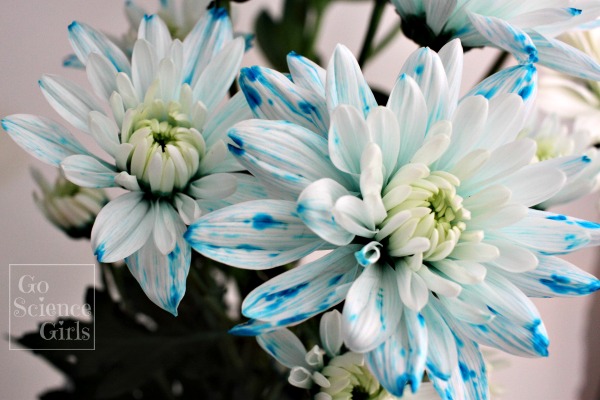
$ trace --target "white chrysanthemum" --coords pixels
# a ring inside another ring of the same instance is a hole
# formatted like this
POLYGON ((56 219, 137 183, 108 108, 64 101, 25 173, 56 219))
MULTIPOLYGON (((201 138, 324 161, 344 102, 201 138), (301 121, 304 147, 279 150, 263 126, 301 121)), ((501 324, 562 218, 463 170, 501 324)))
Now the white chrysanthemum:
POLYGON ((585 54, 554 38, 573 28, 582 28, 600 15, 600 2, 596 1, 548 0, 509 0, 501 1, 479 0, 391 0, 402 20, 402 29, 406 36, 412 39, 420 45, 438 49, 453 38, 460 38, 464 46, 470 47, 493 46, 510 52, 522 63, 536 62, 567 74, 598 80, 600 76, 600 65, 585 54))
POLYGON ((50 222, 73 238, 89 237, 96 217, 102 208, 110 201, 102 189, 86 188, 80 187, 70 182, 59 173, 54 184, 48 182, 39 170, 32 168, 32 175, 40 190, 40 194, 34 192, 34 202, 50 222))
POLYGON ((252 291, 242 303, 242 313, 252 320, 233 329, 235 334, 255 335, 301 322, 343 301, 343 336, 349 350, 364 354, 369 369, 389 393, 400 397, 407 387, 417 392, 425 369, 442 398, 489 398, 485 366, 477 345, 481 343, 523 356, 547 356, 548 339, 540 315, 525 295, 546 297, 590 294, 600 288, 600 281, 555 256, 599 243, 600 225, 563 216, 529 209, 558 193, 570 172, 583 169, 590 159, 576 156, 530 164, 537 148, 533 140, 516 140, 535 95, 536 69, 531 65, 517 66, 491 76, 458 102, 462 64, 462 49, 457 39, 437 52, 421 48, 406 61, 386 106, 378 106, 351 52, 343 46, 337 46, 326 71, 294 53, 288 59, 292 79, 266 68, 254 67, 242 70, 240 84, 256 117, 261 119, 240 122, 229 131, 231 152, 279 199, 259 200, 224 208, 199 219, 189 227, 185 238, 202 254, 233 266, 254 269, 269 268, 296 260, 318 249, 333 250, 314 261, 285 272, 252 291))
POLYGON ((564 186, 557 194, 538 205, 539 208, 546 209, 554 205, 563 204, 578 199, 599 189, 600 181, 599 177, 600 169, 600 159, 596 148, 597 140, 588 129, 581 128, 576 125, 572 127, 562 122, 555 113, 543 117, 539 114, 534 114, 530 120, 519 136, 535 140, 537 147, 533 162, 552 160, 574 155, 589 158, 589 164, 583 169, 569 173, 564 186))
POLYGON ((343 350, 341 314, 336 310, 323 314, 320 324, 321 347, 317 344, 308 352, 296 335, 287 329, 283 329, 260 335, 256 339, 262 348, 284 366, 290 369, 288 380, 291 385, 304 389, 311 389, 316 400, 345 400, 355 398, 374 400, 391 400, 395 398, 385 391, 366 367, 363 355, 343 350))
POLYGON ((152 301, 174 314, 183 295, 191 257, 191 249, 182 237, 187 225, 200 215, 202 209, 207 211, 260 194, 260 188, 249 175, 228 173, 242 169, 228 152, 223 140, 232 123, 249 118, 250 111, 242 94, 236 96, 224 106, 220 106, 237 74, 245 46, 242 38, 234 39, 231 23, 224 9, 210 9, 183 42, 172 39, 164 22, 158 16, 147 16, 142 20, 131 63, 122 51, 99 32, 86 25, 75 22, 69 26, 69 38, 76 54, 84 65, 96 97, 74 83, 56 76, 45 76, 39 81, 43 94, 56 111, 74 127, 92 136, 112 161, 108 162, 89 152, 63 127, 45 118, 29 115, 14 115, 3 119, 2 125, 15 141, 33 155, 52 165, 60 166, 67 179, 80 186, 93 188, 118 186, 129 191, 106 205, 98 215, 91 234, 92 245, 99 262, 114 262, 124 258, 131 271, 152 301), (107 113, 99 98, 109 103, 111 113, 107 113))
MULTIPOLYGON (((538 98, 538 106, 547 113, 555 113, 565 119, 576 119, 579 126, 592 130, 596 138, 600 139, 600 135, 597 131, 600 124, 600 84, 599 79, 583 79, 565 75, 550 71, 544 71, 540 79, 540 94, 538 98)), ((574 31, 561 36, 562 40, 585 53, 597 62, 600 62, 600 28, 588 31, 574 31)))

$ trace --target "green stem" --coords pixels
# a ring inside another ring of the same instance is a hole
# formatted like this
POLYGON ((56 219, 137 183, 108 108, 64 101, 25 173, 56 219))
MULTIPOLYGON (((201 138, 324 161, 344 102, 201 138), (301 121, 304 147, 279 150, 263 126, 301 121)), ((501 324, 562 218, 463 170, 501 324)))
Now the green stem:
POLYGON ((505 62, 508 58, 510 54, 506 51, 501 51, 501 52, 496 58, 494 62, 489 68, 484 75, 482 80, 483 80, 490 76, 499 71, 505 62))
POLYGON ((375 0, 375 4, 373 9, 365 37, 358 59, 358 64, 362 67, 371 55, 373 41, 385 7, 387 0, 375 0))

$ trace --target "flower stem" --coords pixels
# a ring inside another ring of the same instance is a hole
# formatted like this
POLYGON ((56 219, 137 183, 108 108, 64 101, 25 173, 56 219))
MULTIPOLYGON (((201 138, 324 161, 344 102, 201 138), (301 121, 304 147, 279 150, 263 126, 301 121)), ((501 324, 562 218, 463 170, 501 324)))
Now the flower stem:
POLYGON ((494 62, 489 68, 483 76, 482 80, 492 75, 500 70, 505 62, 508 58, 510 54, 506 51, 501 51, 501 52, 496 58, 494 62))
POLYGON ((384 8, 387 2, 386 0, 375 0, 375 4, 373 9, 365 37, 358 59, 358 64, 362 67, 371 55, 372 51, 372 46, 375 35, 382 16, 383 14, 384 8))

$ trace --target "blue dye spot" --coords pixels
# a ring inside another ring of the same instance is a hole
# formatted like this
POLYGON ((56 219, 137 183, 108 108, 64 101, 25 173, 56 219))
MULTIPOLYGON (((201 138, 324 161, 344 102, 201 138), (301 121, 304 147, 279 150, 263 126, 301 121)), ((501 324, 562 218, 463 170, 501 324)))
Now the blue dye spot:
POLYGON ((491 312, 493 313, 491 314, 497 315, 501 314, 496 310, 493 308, 489 306, 487 306, 488 310, 491 312))
POLYGON ((235 155, 239 156, 243 156, 245 154, 245 150, 234 146, 230 144, 226 145, 228 146, 229 151, 235 155))
POLYGON ((254 82, 258 80, 258 79, 262 74, 259 68, 255 66, 254 67, 250 67, 242 68, 240 73, 242 78, 248 79, 249 81, 254 82))
POLYGON ((145 14, 144 16, 144 20, 147 22, 155 18, 155 15, 154 14, 148 15, 150 14, 145 14))
POLYGON ((233 132, 230 132, 228 136, 237 146, 241 148, 244 147, 244 143, 242 139, 238 136, 235 136, 233 132))
POLYGON ((73 21, 70 25, 69 23, 68 30, 71 31, 77 27, 79 25, 77 21, 73 21))
POLYGON ((317 110, 315 106, 308 102, 302 101, 303 102, 299 102, 298 105, 303 113, 308 114, 316 114, 317 112, 317 110))
POLYGON ((241 244, 236 246, 236 249, 246 250, 253 251, 260 250, 264 250, 263 248, 256 246, 248 244, 241 244))
POLYGON ((591 229, 600 229, 600 224, 593 222, 589 221, 585 221, 581 220, 583 221, 575 221, 576 224, 584 228, 591 229))
POLYGON ((262 100, 260 94, 253 88, 242 84, 242 88, 247 101, 249 106, 253 109, 258 107, 262 104, 262 100))
POLYGON ((272 99, 268 99, 267 101, 269 105, 273 106, 274 103, 272 99))
POLYGON ((422 74, 424 70, 424 66, 422 65, 420 65, 415 68, 415 73, 416 75, 420 75, 422 74))
POLYGON ((530 326, 526 327, 533 335, 532 342, 534 349, 538 355, 543 356, 548 356, 548 349, 549 341, 547 337, 539 331, 539 327, 541 324, 541 320, 537 319, 530 326))
POLYGON ((483 332, 489 332, 489 328, 485 325, 475 325, 476 328, 483 332))
POLYGON ((417 316, 417 318, 421 327, 425 327, 425 320, 422 314, 418 313, 417 316))
POLYGON ((226 9, 222 8, 214 8, 209 11, 213 17, 213 18, 218 19, 223 19, 228 17, 226 9))
POLYGON ((96 249, 94 253, 94 254, 98 260, 98 261, 102 262, 102 261, 104 258, 105 251, 106 251, 104 242, 103 244, 102 242, 96 249))
POLYGON ((582 12, 582 10, 581 9, 573 8, 567 8, 567 11, 572 14, 570 15, 576 16, 580 15, 582 12))
POLYGON ((569 278, 556 274, 552 274, 549 279, 544 278, 539 281, 555 293, 565 295, 587 295, 595 292, 600 289, 600 280, 595 279, 586 284, 575 282, 572 283, 569 278))
POLYGON ((403 395, 404 389, 407 384, 410 380, 410 378, 408 374, 404 373, 396 378, 395 387, 392 394, 398 397, 402 397, 403 395))
POLYGON ((263 230, 269 228, 285 226, 285 223, 278 221, 274 220, 272 216, 268 214, 264 213, 257 213, 252 219, 252 225, 254 229, 259 230, 263 230))
POLYGON ((557 215, 548 216, 547 219, 559 221, 566 221, 567 219, 568 218, 564 215, 559 215, 561 214, 557 215))
POLYGON ((370 263, 368 259, 365 256, 364 252, 361 250, 354 253, 356 259, 359 264, 364 267, 365 267, 371 264, 370 263))
POLYGON ((533 86, 525 86, 527 87, 523 87, 518 93, 519 96, 522 97, 523 100, 527 100, 531 95, 533 92, 533 86))
POLYGON ((7 123, 9 122, 4 119, 3 118, 0 122, 1 125, 4 130, 7 131, 9 130, 7 123))
POLYGON ((591 161, 591 160, 587 155, 583 155, 581 158, 581 161, 584 163, 590 163, 591 161))
POLYGON ((462 379, 466 382, 467 381, 476 377, 476 373, 468 368, 467 365, 462 362, 459 362, 459 367, 462 379))
POLYGON ((176 245, 172 252, 171 251, 168 255, 169 262, 172 263, 175 261, 176 261, 180 254, 181 253, 180 248, 178 245, 176 245))
POLYGON ((524 51, 528 54, 529 58, 529 62, 530 62, 534 63, 538 61, 538 53, 537 49, 534 46, 528 45, 526 47, 525 45, 524 51))
POLYGON ((299 322, 306 319, 310 317, 312 315, 309 313, 303 313, 287 318, 283 319, 277 323, 281 326, 282 325, 294 324, 293 323, 299 322))
POLYGON ((342 274, 340 274, 335 276, 328 281, 328 286, 333 286, 339 283, 343 277, 344 275, 342 274))
POLYGON ((447 380, 450 378, 450 374, 445 374, 440 371, 435 364, 431 363, 432 362, 427 362, 426 366, 429 374, 431 374, 440 379, 447 380))
POLYGON ((302 57, 297 53, 294 51, 292 51, 288 53, 289 58, 290 57, 294 57, 299 58, 302 57))

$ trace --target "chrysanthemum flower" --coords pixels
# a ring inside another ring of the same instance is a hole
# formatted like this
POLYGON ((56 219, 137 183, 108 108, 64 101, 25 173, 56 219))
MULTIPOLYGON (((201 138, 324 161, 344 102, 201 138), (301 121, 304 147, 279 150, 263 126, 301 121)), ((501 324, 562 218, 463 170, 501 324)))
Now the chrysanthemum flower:
POLYGON ((402 29, 406 36, 412 39, 420 45, 438 49, 453 38, 460 38, 464 46, 471 47, 493 46, 510 52, 522 63, 537 62, 550 68, 575 76, 596 80, 600 80, 600 65, 587 55, 567 44, 556 39, 558 35, 575 28, 582 28, 600 15, 600 1, 579 1, 561 0, 549 2, 545 0, 519 0, 501 1, 479 0, 470 1, 462 0, 391 0, 402 20, 402 29))
POLYGON ((190 264, 191 249, 182 237, 187 225, 200 215, 202 209, 210 210, 260 194, 260 188, 249 175, 228 174, 243 169, 228 152, 223 140, 229 127, 234 123, 249 117, 251 113, 241 93, 221 108, 220 104, 237 74, 244 51, 244 39, 233 39, 232 25, 224 9, 211 9, 183 42, 172 40, 165 23, 156 15, 143 18, 130 63, 124 53, 103 35, 85 24, 75 22, 69 26, 69 37, 74 50, 85 67, 96 97, 74 83, 56 76, 44 76, 40 81, 42 92, 53 108, 74 127, 91 135, 112 160, 107 162, 86 150, 67 129, 46 118, 29 115, 14 115, 3 119, 2 125, 15 141, 34 156, 54 166, 60 166, 67 179, 82 187, 121 187, 128 191, 106 205, 98 215, 91 234, 94 252, 100 262, 114 262, 124 258, 134 276, 152 301, 174 314, 185 291, 185 284, 190 264), (111 113, 107 113, 98 98, 109 102, 111 113))
POLYGON ((571 126, 560 120, 556 114, 552 114, 544 116, 537 112, 530 119, 526 126, 520 134, 520 137, 528 138, 536 141, 537 149, 533 162, 557 159, 558 163, 562 157, 575 155, 588 157, 590 161, 584 169, 573 171, 567 175, 567 179, 563 187, 558 193, 537 206, 543 209, 556 205, 570 202, 596 191, 600 188, 600 158, 596 149, 597 139, 591 134, 590 130, 577 126, 571 126))
POLYGON ((477 342, 524 356, 547 356, 548 339, 539 314, 526 296, 566 296, 588 294, 600 287, 597 279, 555 256, 597 243, 600 225, 527 208, 558 193, 571 169, 582 169, 589 160, 585 157, 566 157, 561 162, 529 164, 536 151, 535 141, 516 139, 535 94, 536 69, 529 65, 517 66, 488 78, 458 103, 463 51, 457 40, 436 52, 421 48, 407 60, 385 107, 378 106, 351 52, 338 45, 326 71, 296 55, 289 56, 291 79, 268 69, 255 67, 241 71, 241 85, 256 116, 286 121, 253 120, 241 122, 229 131, 230 147, 244 165, 283 200, 258 200, 222 209, 196 220, 187 231, 186 238, 202 254, 233 266, 254 269, 269 268, 299 259, 318 248, 332 251, 314 261, 285 272, 256 289, 244 299, 241 312, 252 320, 233 329, 233 333, 254 335, 301 322, 345 300, 343 312, 343 340, 351 352, 364 353, 368 367, 390 394, 402 396, 406 385, 417 391, 425 369, 442 398, 488 398, 485 368, 477 342))
POLYGON ((362 398, 372 400, 393 400, 392 396, 383 389, 375 378, 366 367, 364 358, 361 354, 345 351, 343 347, 341 314, 336 310, 323 314, 320 323, 320 331, 321 346, 317 345, 308 351, 297 336, 287 329, 283 329, 259 335, 256 339, 262 348, 285 367, 290 368, 288 380, 291 385, 305 389, 311 389, 316 400, 342 400, 354 398, 362 398))

